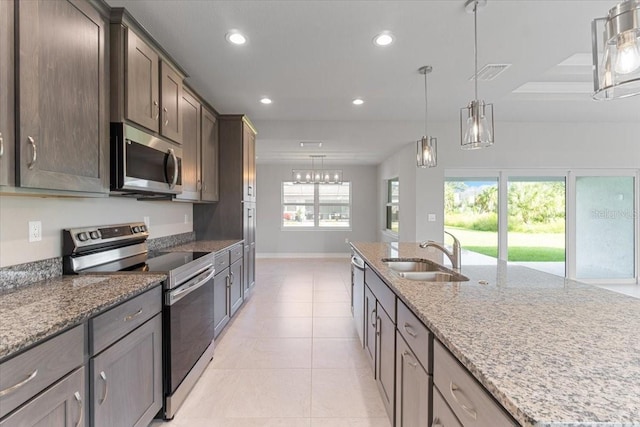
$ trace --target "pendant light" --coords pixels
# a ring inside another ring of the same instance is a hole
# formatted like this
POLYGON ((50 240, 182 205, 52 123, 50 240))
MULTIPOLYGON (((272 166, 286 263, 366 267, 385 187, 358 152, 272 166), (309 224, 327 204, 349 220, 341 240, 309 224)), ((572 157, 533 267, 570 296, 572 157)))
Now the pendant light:
POLYGON ((292 169, 292 180, 294 184, 310 184, 314 183, 329 184, 341 184, 343 181, 343 172, 339 169, 324 169, 324 159, 325 155, 310 155, 311 159, 311 169, 292 169), (315 164, 316 159, 321 160, 321 167, 318 169, 315 164))
POLYGON ((477 9, 486 5, 486 0, 467 0, 465 4, 465 9, 469 12, 473 12, 474 16, 474 51, 475 69, 474 78, 475 98, 471 101, 467 107, 463 107, 460 112, 461 140, 461 149, 476 149, 491 146, 494 142, 493 105, 478 99, 478 85, 477 81, 478 75, 477 33, 477 9))
POLYGON ((432 67, 428 65, 419 68, 418 72, 424 75, 425 99, 425 132, 421 139, 417 141, 417 166, 423 168, 437 167, 437 138, 428 136, 427 128, 428 118, 428 108, 427 75, 432 72, 432 67))
POLYGON ((594 79, 594 93, 593 98, 607 100, 627 97, 640 94, 640 0, 627 0, 610 9, 607 18, 597 18, 592 23, 592 44, 594 79))

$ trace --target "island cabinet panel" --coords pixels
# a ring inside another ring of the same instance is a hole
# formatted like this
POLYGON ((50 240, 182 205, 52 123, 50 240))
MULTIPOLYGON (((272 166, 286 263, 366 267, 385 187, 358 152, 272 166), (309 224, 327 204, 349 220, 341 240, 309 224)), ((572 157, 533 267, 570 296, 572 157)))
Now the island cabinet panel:
POLYGON ((394 393, 395 381, 395 325, 378 301, 376 311, 376 367, 375 371, 377 384, 388 416, 390 420, 394 420, 394 413, 395 397, 394 393))
POLYGON ((398 331, 396 339, 396 408, 395 427, 429 427, 429 414, 431 387, 431 378, 425 369, 419 362, 417 357, 398 331))
POLYGON ((432 427, 462 427, 462 426, 452 411, 449 407, 440 393, 435 387, 433 390, 433 404, 432 427))
POLYGON ((376 339, 377 316, 376 313, 376 300, 368 286, 365 286, 364 293, 364 347, 366 356, 370 363, 375 376, 376 339))
POLYGON ((433 369, 433 362, 430 356, 432 353, 433 339, 429 331, 415 315, 404 303, 398 300, 397 307, 397 329, 404 339, 409 345, 413 351, 415 356, 427 372, 431 373, 433 369))
POLYGON ((0 427, 82 427, 87 425, 85 413, 85 380, 84 367, 81 367, 32 400, 5 419, 0 422, 0 427))
POLYGON ((17 65, 18 83, 17 158, 16 162, 18 186, 30 188, 108 193, 108 143, 107 60, 105 49, 106 24, 100 13, 86 0, 37 0, 16 2, 18 32, 17 65))
POLYGON ((14 153, 15 143, 15 124, 14 71, 15 58, 14 53, 14 1, 0 1, 0 89, 0 133, 0 186, 13 186, 15 182, 14 178, 15 170, 15 157, 14 153))
POLYGON ((517 425, 492 398, 488 393, 444 347, 437 339, 434 343, 434 383, 451 409, 464 427, 511 427, 517 425))
POLYGON ((126 30, 126 58, 125 99, 125 117, 130 120, 155 132, 159 131, 160 102, 159 91, 159 56, 155 51, 131 30, 126 30))

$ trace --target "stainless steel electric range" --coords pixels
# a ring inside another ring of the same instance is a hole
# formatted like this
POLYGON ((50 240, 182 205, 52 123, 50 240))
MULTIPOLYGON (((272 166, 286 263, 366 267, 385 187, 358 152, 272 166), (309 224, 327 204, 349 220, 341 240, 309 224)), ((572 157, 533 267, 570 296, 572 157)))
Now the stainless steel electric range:
POLYGON ((136 272, 165 273, 169 278, 164 282, 163 303, 163 377, 164 399, 163 418, 172 419, 189 392, 213 356, 214 320, 213 312, 214 282, 214 254, 204 252, 183 252, 151 253, 146 242, 149 235, 148 230, 144 223, 123 224, 67 229, 63 230, 63 268, 65 274, 136 272))

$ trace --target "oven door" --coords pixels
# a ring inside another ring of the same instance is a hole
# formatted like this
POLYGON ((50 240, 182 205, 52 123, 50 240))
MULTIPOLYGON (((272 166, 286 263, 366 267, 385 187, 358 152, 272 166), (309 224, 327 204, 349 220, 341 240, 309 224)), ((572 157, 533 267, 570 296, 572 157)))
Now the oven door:
POLYGON ((213 310, 214 280, 215 268, 210 268, 187 282, 165 293, 164 318, 165 368, 165 394, 171 395, 180 384, 213 340, 214 336, 214 315, 213 310))
POLYGON ((181 194, 182 156, 182 149, 174 144, 122 123, 111 123, 111 190, 117 192, 138 192, 160 194, 181 194))

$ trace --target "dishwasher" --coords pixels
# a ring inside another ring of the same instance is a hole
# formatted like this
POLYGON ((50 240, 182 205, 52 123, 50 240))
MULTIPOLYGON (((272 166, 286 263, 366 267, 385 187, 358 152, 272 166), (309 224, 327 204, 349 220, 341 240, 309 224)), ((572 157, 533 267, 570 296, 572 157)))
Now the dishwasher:
POLYGON ((361 346, 364 346, 364 288, 365 284, 364 275, 365 264, 361 257, 354 251, 351 258, 351 308, 361 346))

